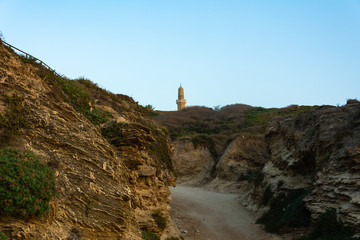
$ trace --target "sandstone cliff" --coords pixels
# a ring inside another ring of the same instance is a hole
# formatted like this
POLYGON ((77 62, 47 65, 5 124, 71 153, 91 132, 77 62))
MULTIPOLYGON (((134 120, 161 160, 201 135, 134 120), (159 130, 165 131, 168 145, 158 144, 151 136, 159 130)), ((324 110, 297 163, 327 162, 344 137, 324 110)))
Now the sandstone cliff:
POLYGON ((0 113, 4 114, 7 110, 6 96, 20 96, 20 105, 28 110, 26 117, 27 127, 20 128, 18 132, 12 133, 7 129, 0 129, 1 148, 10 147, 18 149, 29 149, 43 162, 54 170, 57 194, 50 202, 51 208, 44 217, 24 220, 9 216, 0 216, 0 230, 11 239, 141 239, 141 230, 151 232, 163 237, 169 236, 172 228, 169 213, 170 192, 167 186, 174 185, 170 155, 171 144, 164 129, 151 119, 150 113, 127 96, 113 94, 101 89, 86 79, 74 81, 59 76, 30 59, 18 55, 0 43, 0 113), (157 224, 154 214, 165 218, 168 223, 166 227, 157 224))

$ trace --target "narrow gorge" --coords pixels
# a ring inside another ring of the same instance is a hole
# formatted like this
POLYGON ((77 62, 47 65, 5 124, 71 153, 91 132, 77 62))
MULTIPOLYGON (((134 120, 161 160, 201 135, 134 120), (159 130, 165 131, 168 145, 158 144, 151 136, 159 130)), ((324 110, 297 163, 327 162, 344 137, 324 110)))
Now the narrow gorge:
POLYGON ((360 129, 360 102, 356 100, 349 100, 345 106, 291 106, 281 109, 254 108, 246 105, 229 105, 218 110, 202 107, 189 108, 179 112, 161 113, 155 118, 169 128, 174 144, 173 160, 178 179, 178 184, 199 187, 213 191, 227 193, 239 193, 241 204, 255 215, 259 224, 263 224, 266 231, 282 235, 288 239, 355 239, 360 229, 359 223, 360 215, 359 191, 360 129))

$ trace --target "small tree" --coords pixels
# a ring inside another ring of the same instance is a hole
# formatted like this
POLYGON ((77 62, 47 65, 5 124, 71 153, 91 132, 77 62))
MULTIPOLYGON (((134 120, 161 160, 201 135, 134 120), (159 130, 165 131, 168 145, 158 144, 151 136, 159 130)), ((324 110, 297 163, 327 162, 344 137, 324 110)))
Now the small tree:
POLYGON ((154 107, 150 104, 149 104, 144 107, 149 110, 153 110, 156 108, 154 107))
POLYGON ((5 39, 1 30, 0 31, 0 42, 5 41, 5 39))
POLYGON ((218 106, 214 106, 213 108, 215 111, 219 111, 220 109, 220 105, 216 105, 218 106))

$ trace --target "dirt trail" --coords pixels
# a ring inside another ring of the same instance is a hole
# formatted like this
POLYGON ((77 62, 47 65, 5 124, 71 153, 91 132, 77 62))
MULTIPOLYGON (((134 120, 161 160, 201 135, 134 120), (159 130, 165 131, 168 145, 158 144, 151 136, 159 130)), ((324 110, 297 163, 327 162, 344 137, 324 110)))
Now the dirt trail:
POLYGON ((178 186, 175 188, 171 188, 172 198, 173 198, 171 215, 185 240, 279 240, 284 238, 266 233, 258 225, 254 224, 255 218, 243 207, 239 203, 237 194, 227 194, 212 192, 198 188, 183 186, 178 186))

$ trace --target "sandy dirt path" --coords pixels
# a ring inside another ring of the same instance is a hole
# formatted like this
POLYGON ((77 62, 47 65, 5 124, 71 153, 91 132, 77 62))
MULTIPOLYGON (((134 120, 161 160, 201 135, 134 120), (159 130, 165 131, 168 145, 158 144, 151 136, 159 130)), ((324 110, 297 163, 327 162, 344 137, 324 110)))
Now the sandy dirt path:
POLYGON ((245 208, 241 206, 237 194, 227 194, 212 192, 198 188, 183 186, 179 186, 170 189, 173 200, 171 205, 172 209, 171 215, 185 240, 279 240, 284 238, 266 233, 261 229, 259 225, 254 224, 255 219, 245 208))

